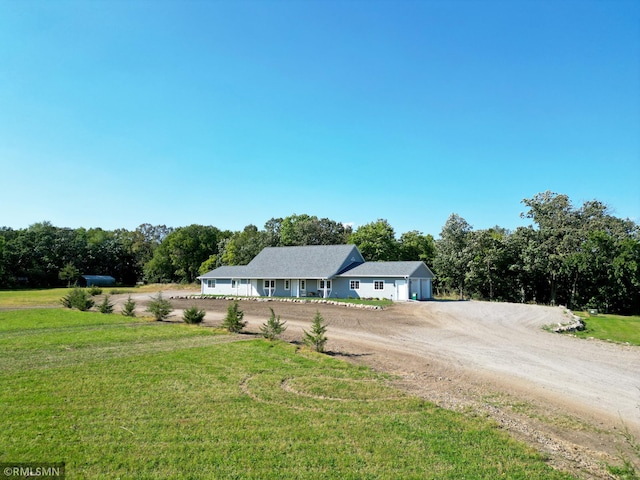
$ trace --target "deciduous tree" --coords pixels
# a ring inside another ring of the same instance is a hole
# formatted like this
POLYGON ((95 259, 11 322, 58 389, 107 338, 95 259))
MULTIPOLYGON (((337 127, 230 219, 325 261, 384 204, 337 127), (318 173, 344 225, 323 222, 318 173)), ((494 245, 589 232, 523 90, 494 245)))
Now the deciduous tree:
POLYGON ((464 298, 465 279, 471 257, 468 243, 470 234, 472 228, 465 219, 456 214, 452 214, 447 220, 440 234, 440 238, 436 243, 437 254, 435 262, 435 267, 438 280, 446 289, 454 289, 458 291, 460 298, 464 298))
POLYGON ((436 250, 435 241, 432 235, 429 234, 425 235, 421 232, 416 230, 402 233, 399 243, 399 256, 398 260, 409 261, 414 261, 419 260, 423 261, 428 265, 432 265, 435 257, 436 250))
POLYGON ((380 219, 375 222, 368 223, 357 228, 349 237, 349 243, 355 244, 358 248, 366 261, 388 261, 397 260, 399 251, 399 245, 396 239, 394 230, 386 219, 380 219))

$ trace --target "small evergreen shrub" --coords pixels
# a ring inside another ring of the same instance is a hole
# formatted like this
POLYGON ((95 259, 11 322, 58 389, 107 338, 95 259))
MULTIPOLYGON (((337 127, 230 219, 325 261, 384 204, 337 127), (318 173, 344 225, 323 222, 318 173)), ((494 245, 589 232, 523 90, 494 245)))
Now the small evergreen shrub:
POLYGON ((88 292, 91 296, 95 296, 103 294, 102 293, 102 288, 98 287, 99 286, 92 285, 92 286, 88 288, 88 292))
POLYGON ((312 323, 311 332, 303 330, 304 334, 303 342, 308 346, 320 353, 324 352, 324 347, 328 339, 325 334, 327 329, 322 316, 318 310, 312 323))
POLYGON ((98 308, 100 312, 100 313, 107 314, 112 314, 114 309, 114 305, 110 302, 109 295, 105 295, 105 296, 102 302, 99 306, 98 308))
POLYGON ((123 316, 134 317, 136 316, 135 307, 136 309, 136 302, 129 296, 123 307, 121 313, 123 316))
POLYGON ((248 322, 243 321, 244 312, 240 311, 238 307, 238 302, 237 300, 229 304, 226 316, 222 324, 222 328, 226 329, 231 333, 237 333, 241 332, 248 322))
POLYGON ((271 315, 269 320, 260 327, 263 337, 271 341, 273 341, 281 334, 287 329, 286 322, 280 321, 280 316, 276 316, 273 309, 270 307, 271 315))
POLYGON ((162 292, 159 292, 157 296, 153 297, 146 310, 147 312, 151 313, 156 321, 162 321, 166 319, 169 315, 173 309, 173 307, 169 300, 162 298, 162 292))
POLYGON ((73 291, 60 298, 60 302, 63 307, 71 309, 73 308, 72 301, 73 295, 73 291))
POLYGON ((200 324, 204 319, 206 313, 204 310, 200 309, 197 306, 193 306, 183 311, 183 319, 185 323, 190 324, 200 324))
POLYGON ((61 299, 61 303, 64 307, 69 308, 75 308, 81 311, 86 311, 92 308, 96 304, 89 296, 86 290, 82 289, 83 288, 74 287, 70 292, 61 299))

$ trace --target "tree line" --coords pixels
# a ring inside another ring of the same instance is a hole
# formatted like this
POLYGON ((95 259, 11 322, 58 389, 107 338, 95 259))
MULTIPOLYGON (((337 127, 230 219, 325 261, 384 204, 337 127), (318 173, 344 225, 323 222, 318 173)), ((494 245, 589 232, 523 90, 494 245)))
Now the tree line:
POLYGON ((367 261, 422 260, 437 274, 434 286, 438 294, 455 294, 463 298, 566 305, 572 308, 598 308, 605 311, 627 313, 640 313, 640 229, 632 220, 616 218, 603 203, 593 200, 575 208, 566 195, 544 192, 522 202, 528 209, 522 216, 532 221, 532 225, 511 231, 498 226, 477 231, 457 214, 451 214, 437 239, 416 229, 398 236, 387 220, 379 219, 354 229, 334 220, 304 214, 270 219, 261 230, 252 224, 239 231, 221 230, 213 226, 193 225, 176 228, 159 225, 144 224, 133 230, 73 229, 57 227, 48 222, 37 223, 25 229, 0 228, 0 288, 31 287, 50 287, 72 283, 82 274, 111 275, 121 284, 131 285, 140 282, 194 282, 197 276, 222 265, 246 265, 265 247, 278 246, 356 244, 367 261))
POLYGON ((480 299, 562 305, 572 308, 595 308, 603 311, 625 313, 640 313, 640 231, 638 225, 628 219, 621 219, 611 215, 607 206, 597 200, 585 202, 581 207, 574 207, 567 196, 546 191, 522 202, 529 209, 521 215, 532 220, 534 225, 518 228, 512 232, 497 226, 489 229, 475 231, 460 215, 451 215, 443 227, 438 241, 434 267, 438 277, 437 286, 445 290, 456 290, 461 297, 468 296, 480 299))

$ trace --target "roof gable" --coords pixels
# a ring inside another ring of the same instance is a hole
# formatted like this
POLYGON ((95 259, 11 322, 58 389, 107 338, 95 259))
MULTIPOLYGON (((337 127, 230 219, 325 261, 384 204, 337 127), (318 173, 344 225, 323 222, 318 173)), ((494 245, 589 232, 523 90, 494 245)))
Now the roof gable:
POLYGON ((342 277, 402 277, 425 278, 432 278, 435 276, 423 261, 390 261, 388 262, 367 262, 357 266, 341 274, 342 277))

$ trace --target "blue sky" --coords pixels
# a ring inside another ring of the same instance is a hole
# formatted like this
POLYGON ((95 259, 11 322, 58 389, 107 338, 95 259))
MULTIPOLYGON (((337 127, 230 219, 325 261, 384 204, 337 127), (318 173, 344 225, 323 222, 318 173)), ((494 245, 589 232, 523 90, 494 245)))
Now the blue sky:
POLYGON ((593 198, 607 203, 617 216, 640 222, 640 1, 506 1, 381 1, 241 1, 128 1, 0 0, 0 225, 19 229, 45 219, 60 227, 136 228, 142 222, 176 227, 197 223, 236 231, 251 223, 261 228, 269 218, 306 213, 358 226, 384 217, 399 234, 413 229, 437 236, 450 213, 458 213, 478 230, 496 225, 513 229, 528 222, 520 219, 521 200, 547 190, 567 194, 576 206, 593 198))

